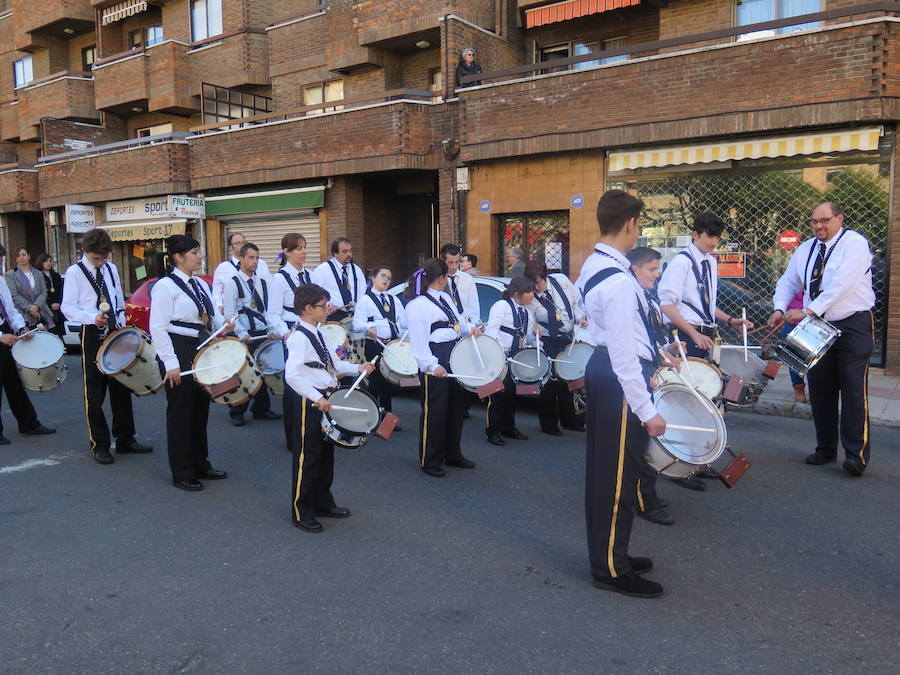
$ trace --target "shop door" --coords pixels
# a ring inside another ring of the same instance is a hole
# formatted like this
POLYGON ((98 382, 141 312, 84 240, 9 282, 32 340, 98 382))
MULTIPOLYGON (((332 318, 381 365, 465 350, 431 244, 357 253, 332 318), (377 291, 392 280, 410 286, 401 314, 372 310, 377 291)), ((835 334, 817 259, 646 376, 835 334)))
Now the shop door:
POLYGON ((510 247, 520 248, 524 251, 526 260, 534 260, 543 261, 550 272, 560 272, 569 275, 569 211, 550 211, 512 214, 505 214, 498 216, 499 226, 499 240, 502 244, 499 249, 499 268, 501 275, 508 275, 510 268, 506 261, 505 250, 510 247))
POLYGON ((282 252, 281 239, 286 233, 297 232, 305 237, 307 244, 307 253, 306 266, 312 268, 319 264, 321 252, 319 218, 314 209, 298 211, 226 215, 220 217, 225 226, 226 243, 230 232, 243 232, 247 242, 255 243, 260 248, 260 256, 268 265, 272 271, 277 271, 276 257, 282 252))

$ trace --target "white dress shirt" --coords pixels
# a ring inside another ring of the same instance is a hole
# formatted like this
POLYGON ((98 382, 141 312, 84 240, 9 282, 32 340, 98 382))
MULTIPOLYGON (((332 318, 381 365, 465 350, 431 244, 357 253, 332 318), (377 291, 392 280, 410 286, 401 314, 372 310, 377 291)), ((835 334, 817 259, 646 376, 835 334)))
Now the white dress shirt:
POLYGON ((302 268, 298 269, 289 263, 285 263, 283 267, 273 275, 270 285, 270 298, 266 318, 274 333, 283 338, 290 330, 288 323, 293 324, 300 319, 293 310, 294 304, 294 291, 285 278, 286 273, 296 286, 311 282, 311 272, 302 268))
MULTIPOLYGON (((0 314, 0 325, 4 325, 8 322, 11 328, 15 331, 22 330, 25 326, 25 322, 21 314, 14 305, 8 286, 5 280, 0 275, 0 299, 5 317, 0 314)), ((95 311, 95 317, 97 312, 95 311)))
MULTIPOLYGON (((481 322, 480 303, 476 285, 472 276, 466 272, 462 271, 458 271, 453 275, 448 277, 448 282, 444 292, 453 298, 452 285, 455 284, 457 289, 462 306, 462 315, 466 318, 469 323, 475 324, 481 322)), ((459 313, 459 309, 454 300, 454 308, 459 313)))
MULTIPOLYGON (((250 277, 240 270, 234 277, 225 284, 223 296, 224 317, 231 317, 237 315, 234 334, 241 340, 252 331, 267 331, 269 327, 265 320, 256 314, 266 317, 266 308, 253 298, 249 284, 250 277), (239 294, 235 279, 240 283, 243 297, 239 294), (253 313, 252 318, 248 311, 253 313)), ((252 278, 257 296, 261 302, 265 303, 267 295, 266 290, 267 282, 254 274, 252 278)), ((271 294, 269 297, 269 305, 272 301, 271 294)))
POLYGON ((354 311, 352 325, 354 331, 367 333, 370 328, 375 327, 377 332, 377 337, 387 341, 393 337, 399 338, 402 334, 407 325, 406 320, 405 310, 400 299, 385 292, 381 293, 371 290, 378 300, 377 305, 368 294, 361 296, 354 311), (393 306, 396 320, 397 336, 392 336, 391 329, 388 319, 383 316, 381 310, 385 301, 393 306))
POLYGON ((653 360, 655 347, 650 345, 646 327, 638 309, 639 305, 648 312, 643 291, 630 271, 630 263, 622 252, 599 242, 594 248, 606 254, 592 253, 583 264, 576 286, 581 291, 592 277, 602 270, 611 267, 619 267, 625 274, 614 274, 592 288, 587 294, 585 302, 592 338, 596 345, 607 347, 612 368, 622 388, 629 406, 643 423, 657 415, 656 410, 642 373, 640 359, 653 360))
MULTIPOLYGON (((93 325, 99 312, 98 307, 99 297, 94 285, 90 282, 76 263, 72 265, 66 270, 60 309, 68 321, 86 325, 93 325)), ((125 325, 125 301, 117 269, 113 263, 107 262, 101 266, 101 276, 111 297, 107 301, 115 311, 117 323, 120 327, 125 325)), ((92 279, 96 279, 96 269, 85 254, 79 261, 88 271, 92 279)))
MULTIPOLYGON (((323 396, 322 390, 334 388, 338 385, 336 378, 327 368, 318 368, 305 365, 307 363, 322 362, 318 353, 304 332, 298 329, 293 332, 286 342, 288 353, 285 369, 285 381, 299 395, 313 402, 317 401, 323 396)), ((358 374, 359 365, 347 361, 341 360, 332 355, 332 361, 337 375, 342 377, 358 374)), ((301 320, 300 325, 308 331, 321 336, 317 328, 301 320)))
MULTIPOLYGON (((515 329, 515 321, 509 301, 502 299, 492 304, 484 333, 498 341, 507 353, 519 350, 519 345, 514 343, 513 336, 500 327, 511 329, 515 329)), ((512 300, 513 306, 518 310, 524 310, 526 317, 525 331, 523 336, 526 343, 530 345, 535 343, 534 325, 535 325, 534 317, 528 306, 519 305, 512 300)))
MULTIPOLYGON (((339 286, 339 282, 342 277, 342 266, 333 256, 331 259, 322 263, 316 267, 312 274, 312 282, 324 288, 330 295, 330 301, 336 308, 345 304, 339 286), (334 274, 332 270, 337 272, 337 282, 334 274)), ((350 302, 358 302, 365 292, 367 287, 366 277, 361 268, 353 262, 346 264, 348 275, 348 279, 351 287, 350 296, 350 302)))
MULTIPOLYGON (((213 277, 212 296, 215 308, 223 308, 223 296, 225 284, 240 271, 240 259, 235 257, 230 257, 228 260, 224 261, 217 266, 214 272, 213 277)), ((265 280, 269 283, 271 278, 268 266, 261 257, 258 261, 256 273, 258 277, 265 280)))
POLYGON ((703 254, 692 242, 685 250, 695 263, 702 280, 703 274, 702 261, 708 261, 710 268, 710 286, 709 293, 712 324, 706 318, 689 307, 686 302, 691 304, 702 312, 704 307, 690 260, 680 253, 673 256, 669 261, 658 284, 658 295, 662 306, 673 305, 690 325, 715 327, 718 279, 716 258, 709 254, 703 254))
POLYGON ((448 294, 431 289, 426 292, 436 300, 443 299, 445 306, 449 307, 451 314, 460 324, 460 333, 451 328, 439 328, 433 331, 431 329, 432 324, 449 320, 445 311, 423 296, 417 297, 410 301, 406 307, 407 320, 409 331, 408 337, 410 341, 413 354, 422 372, 431 373, 439 364, 439 360, 431 351, 429 342, 451 342, 469 334, 470 327, 468 322, 457 314, 452 300, 448 294))
MULTIPOLYGON (((199 331, 194 329, 172 325, 170 321, 179 321, 200 324, 202 320, 196 304, 173 280, 164 275, 155 283, 151 291, 150 331, 153 344, 167 371, 178 368, 179 364, 169 333, 193 337, 198 337, 199 331)), ((220 328, 225 321, 217 306, 213 305, 212 330, 220 328)), ((211 290, 204 280, 198 276, 193 276, 202 292, 211 298, 211 290)), ((190 288, 189 277, 176 268, 173 273, 177 276, 190 288)))
POLYGON ((814 301, 810 296, 809 285, 816 262, 819 240, 814 237, 800 244, 791 258, 786 270, 777 283, 773 300, 775 309, 785 312, 792 297, 800 290, 804 290, 804 307, 823 319, 834 321, 844 319, 857 312, 871 309, 875 302, 871 271, 872 258, 867 238, 855 231, 842 228, 826 244, 826 262, 820 286, 820 293, 814 301))
MULTIPOLYGON (((579 294, 575 286, 564 274, 558 273, 548 274, 547 288, 540 296, 552 298, 553 302, 560 317, 561 324, 560 329, 561 333, 571 334, 576 322, 584 318, 584 310, 579 298, 579 294), (567 310, 565 301, 550 279, 558 283, 571 309, 573 316, 567 310)), ((539 300, 537 292, 535 292, 535 299, 529 306, 535 320, 549 332, 549 318, 547 310, 539 300)))

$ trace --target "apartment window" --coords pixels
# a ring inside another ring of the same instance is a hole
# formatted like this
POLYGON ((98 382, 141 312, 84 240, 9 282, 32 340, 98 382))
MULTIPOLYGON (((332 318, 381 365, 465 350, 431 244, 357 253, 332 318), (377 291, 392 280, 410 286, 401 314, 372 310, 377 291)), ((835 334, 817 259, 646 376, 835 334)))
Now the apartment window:
POLYGON ((82 57, 82 70, 87 72, 91 70, 97 59, 97 48, 95 44, 81 49, 82 57))
MULTIPOLYGON (((737 0, 736 26, 748 25, 783 18, 788 18, 821 11, 821 0, 737 0)), ((820 22, 811 22, 774 30, 756 31, 739 36, 739 40, 785 34, 800 30, 819 27, 820 22)))
MULTIPOLYGON (((303 88, 303 105, 306 106, 343 100, 344 97, 343 86, 343 80, 337 80, 309 86, 303 88)), ((322 112, 328 112, 342 109, 344 106, 331 106, 316 110, 310 111, 306 114, 314 114, 322 112)))
POLYGON ((259 115, 272 112, 273 108, 271 98, 252 94, 210 84, 202 83, 202 111, 204 124, 210 124, 259 115))
POLYGON ((30 55, 18 60, 13 63, 15 89, 26 85, 33 81, 32 55, 31 57, 30 55))
MULTIPOLYGON (((572 56, 583 56, 600 50, 600 43, 595 41, 593 42, 576 42, 572 43, 572 56)), ((600 65, 600 60, 590 60, 573 64, 573 67, 577 69, 600 65)))
POLYGON ((192 40, 197 42, 223 33, 222 0, 191 0, 191 18, 192 40))
MULTIPOLYGON (((540 48, 539 57, 541 62, 549 62, 574 56, 582 56, 609 49, 625 46, 625 37, 619 37, 600 41, 575 41, 551 45, 540 48)), ((579 69, 627 60, 627 54, 602 59, 585 61, 566 66, 554 68, 544 72, 555 72, 567 70, 571 68, 579 69)))
MULTIPOLYGON (((617 37, 601 41, 601 51, 603 51, 625 47, 626 43, 626 37, 617 37)), ((629 55, 625 54, 600 59, 600 63, 604 65, 625 61, 629 60, 629 55)))
POLYGON ((153 46, 163 41, 163 29, 161 25, 155 25, 129 32, 129 46, 134 49, 153 46))
POLYGON ((163 123, 165 124, 160 124, 136 129, 136 137, 139 138, 174 132, 172 123, 163 123))

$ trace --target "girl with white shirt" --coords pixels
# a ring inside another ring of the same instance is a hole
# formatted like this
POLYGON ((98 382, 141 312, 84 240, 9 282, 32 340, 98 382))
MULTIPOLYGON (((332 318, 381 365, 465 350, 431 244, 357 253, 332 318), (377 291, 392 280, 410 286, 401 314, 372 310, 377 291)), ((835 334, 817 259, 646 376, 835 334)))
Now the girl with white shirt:
POLYGON ((158 255, 157 268, 169 271, 155 283, 151 291, 150 331, 156 351, 165 368, 164 382, 167 399, 166 421, 168 454, 174 485, 182 490, 197 491, 204 489, 199 479, 216 480, 227 478, 227 473, 213 468, 208 459, 207 424, 210 401, 209 393, 191 376, 179 375, 182 371, 191 369, 198 345, 213 331, 225 325, 226 333, 234 329, 213 304, 211 288, 196 275, 202 264, 198 241, 184 235, 173 235, 166 240, 166 253, 158 255))
POLYGON ((450 296, 443 292, 447 284, 448 265, 442 260, 431 258, 410 277, 404 294, 410 301, 406 308, 411 347, 420 369, 422 413, 420 423, 420 466, 426 474, 435 477, 444 477, 443 464, 463 468, 473 468, 476 464, 462 455, 460 443, 466 400, 465 391, 456 379, 448 377, 450 370, 449 357, 454 345, 465 335, 481 335, 480 329, 467 323, 455 310, 450 296))

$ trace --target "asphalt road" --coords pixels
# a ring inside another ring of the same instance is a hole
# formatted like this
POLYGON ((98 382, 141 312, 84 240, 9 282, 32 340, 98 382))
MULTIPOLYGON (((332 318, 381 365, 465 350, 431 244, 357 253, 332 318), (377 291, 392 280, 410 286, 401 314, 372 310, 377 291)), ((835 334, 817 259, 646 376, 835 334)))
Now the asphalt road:
POLYGON ((289 525, 290 457, 284 449, 281 422, 256 422, 238 430, 227 424, 227 411, 213 405, 210 428, 212 463, 230 474, 201 493, 186 493, 171 487, 164 448, 164 397, 134 400, 140 438, 158 446, 152 455, 122 456, 111 466, 96 465, 86 448, 79 361, 70 356, 70 378, 60 389, 31 396, 44 423, 58 427, 55 437, 22 438, 4 400, 3 419, 11 445, 0 448, 0 670, 5 673, 241 673, 307 672, 588 673, 879 673, 896 672, 900 648, 900 430, 873 428, 873 464, 862 479, 851 479, 836 465, 810 468, 801 461, 811 448, 810 421, 743 414, 729 415, 730 441, 752 458, 753 468, 733 491, 712 482, 704 494, 660 482, 677 522, 672 528, 636 521, 631 553, 652 556, 665 596, 652 600, 633 599, 592 588, 588 571, 583 516, 583 435, 568 431, 562 440, 540 434, 533 412, 521 414, 519 427, 533 438, 497 449, 483 441, 483 409, 476 408, 465 429, 466 454, 479 463, 474 471, 451 470, 441 481, 421 474, 416 457, 417 401, 399 398, 396 408, 406 429, 387 443, 374 438, 360 452, 338 451, 335 491, 339 503, 354 510, 350 520, 324 521, 326 532, 312 536, 289 525))

